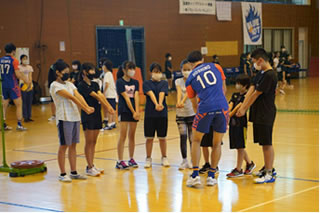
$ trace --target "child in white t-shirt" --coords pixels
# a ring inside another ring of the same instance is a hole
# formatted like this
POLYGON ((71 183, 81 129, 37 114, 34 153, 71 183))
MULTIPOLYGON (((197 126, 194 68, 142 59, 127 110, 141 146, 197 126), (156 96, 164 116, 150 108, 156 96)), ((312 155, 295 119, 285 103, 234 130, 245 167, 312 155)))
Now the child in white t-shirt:
MULTIPOLYGON (((109 60, 105 60, 102 67, 104 73, 103 86, 103 92, 107 100, 110 104, 115 111, 116 109, 117 97, 117 93, 115 84, 114 79, 112 73, 112 62, 109 60)), ((116 119, 115 114, 109 114, 107 109, 104 109, 104 116, 108 123, 105 122, 105 125, 104 130, 111 130, 116 127, 116 122, 115 124, 116 119)))
POLYGON ((192 124, 194 119, 195 113, 193 109, 192 104, 190 100, 187 96, 186 91, 185 82, 192 70, 190 63, 186 60, 182 60, 180 67, 184 78, 180 78, 175 81, 176 89, 177 89, 176 120, 180 135, 180 149, 183 160, 179 168, 181 170, 188 168, 191 168, 188 162, 187 157, 187 141, 189 137, 190 148, 191 150, 191 144, 192 124))
POLYGON ((69 69, 67 65, 64 61, 56 61, 55 66, 56 80, 51 84, 50 89, 50 93, 53 99, 54 103, 56 107, 56 122, 58 130, 58 134, 60 143, 58 154, 58 162, 60 169, 60 173, 59 180, 63 182, 71 182, 71 179, 86 179, 86 177, 77 173, 76 166, 76 144, 80 142, 80 115, 77 105, 82 109, 89 114, 94 113, 94 108, 88 106, 83 97, 78 93, 77 89, 74 84, 68 81, 69 77, 69 69), (65 153, 68 148, 68 156, 71 169, 70 177, 66 176, 65 163, 65 153))

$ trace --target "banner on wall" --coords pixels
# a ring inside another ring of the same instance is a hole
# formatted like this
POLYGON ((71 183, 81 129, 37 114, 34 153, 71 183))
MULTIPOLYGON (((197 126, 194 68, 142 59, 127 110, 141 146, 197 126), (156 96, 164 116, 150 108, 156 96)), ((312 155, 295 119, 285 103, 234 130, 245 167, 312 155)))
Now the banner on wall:
POLYGON ((262 43, 262 3, 257 3, 243 2, 241 3, 242 11, 243 32, 244 41, 244 45, 261 45, 262 43))
POLYGON ((215 15, 215 7, 216 3, 215 0, 179 0, 180 4, 179 9, 179 13, 182 14, 198 14, 211 15, 215 15))
POLYGON ((217 1, 216 4, 217 17, 218 21, 232 21, 231 10, 231 2, 227 2, 217 1))

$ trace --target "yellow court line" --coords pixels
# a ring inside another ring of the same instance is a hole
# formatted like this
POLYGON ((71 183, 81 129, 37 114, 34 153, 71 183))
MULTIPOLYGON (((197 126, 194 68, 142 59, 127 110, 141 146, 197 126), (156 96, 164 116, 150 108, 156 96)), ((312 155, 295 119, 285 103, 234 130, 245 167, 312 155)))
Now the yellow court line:
POLYGON ((240 212, 244 212, 255 208, 269 204, 274 202, 277 201, 293 196, 309 191, 313 190, 314 189, 319 188, 319 184, 318 186, 314 186, 297 192, 286 195, 269 201, 258 204, 244 209, 237 211, 240 212))

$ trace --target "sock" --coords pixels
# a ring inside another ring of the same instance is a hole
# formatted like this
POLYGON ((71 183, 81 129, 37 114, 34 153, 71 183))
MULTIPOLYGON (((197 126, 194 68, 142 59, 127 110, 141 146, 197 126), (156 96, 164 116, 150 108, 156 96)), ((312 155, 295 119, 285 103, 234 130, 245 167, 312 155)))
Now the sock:
POLYGON ((17 126, 22 126, 21 121, 19 119, 17 123, 19 125, 17 126))
POLYGON ((65 173, 61 173, 60 176, 65 176, 67 174, 65 173))
POLYGON ((77 171, 71 171, 72 176, 73 175, 77 175, 77 171))
POLYGON ((216 169, 210 167, 208 174, 208 178, 209 177, 215 178, 215 175, 216 169))
POLYGON ((272 169, 268 170, 266 170, 266 173, 272 176, 273 172, 272 173, 272 169))
POLYGON ((194 178, 197 176, 199 176, 199 167, 193 167, 193 172, 191 176, 194 178))

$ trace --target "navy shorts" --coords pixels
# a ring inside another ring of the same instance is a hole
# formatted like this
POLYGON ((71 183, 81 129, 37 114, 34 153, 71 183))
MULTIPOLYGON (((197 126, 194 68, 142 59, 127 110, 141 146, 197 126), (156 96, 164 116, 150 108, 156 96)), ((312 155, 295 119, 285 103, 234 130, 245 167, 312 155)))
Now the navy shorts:
POLYGON ((194 129, 199 132, 205 133, 209 133, 211 125, 213 129, 213 131, 220 133, 225 133, 227 129, 228 120, 229 115, 229 111, 220 110, 218 111, 211 112, 205 113, 197 113, 194 119, 193 124, 193 129, 194 129))
POLYGON ((5 100, 9 99, 14 100, 20 97, 21 97, 21 91, 19 86, 17 86, 13 88, 2 88, 3 98, 5 100))
POLYGON ((163 139, 167 137, 168 123, 168 118, 166 117, 145 117, 144 122, 144 134, 145 138, 149 139, 153 139, 155 136, 156 131, 157 133, 157 137, 161 139, 163 139))
POLYGON ((116 110, 116 99, 114 98, 107 98, 107 100, 114 110, 116 110))

